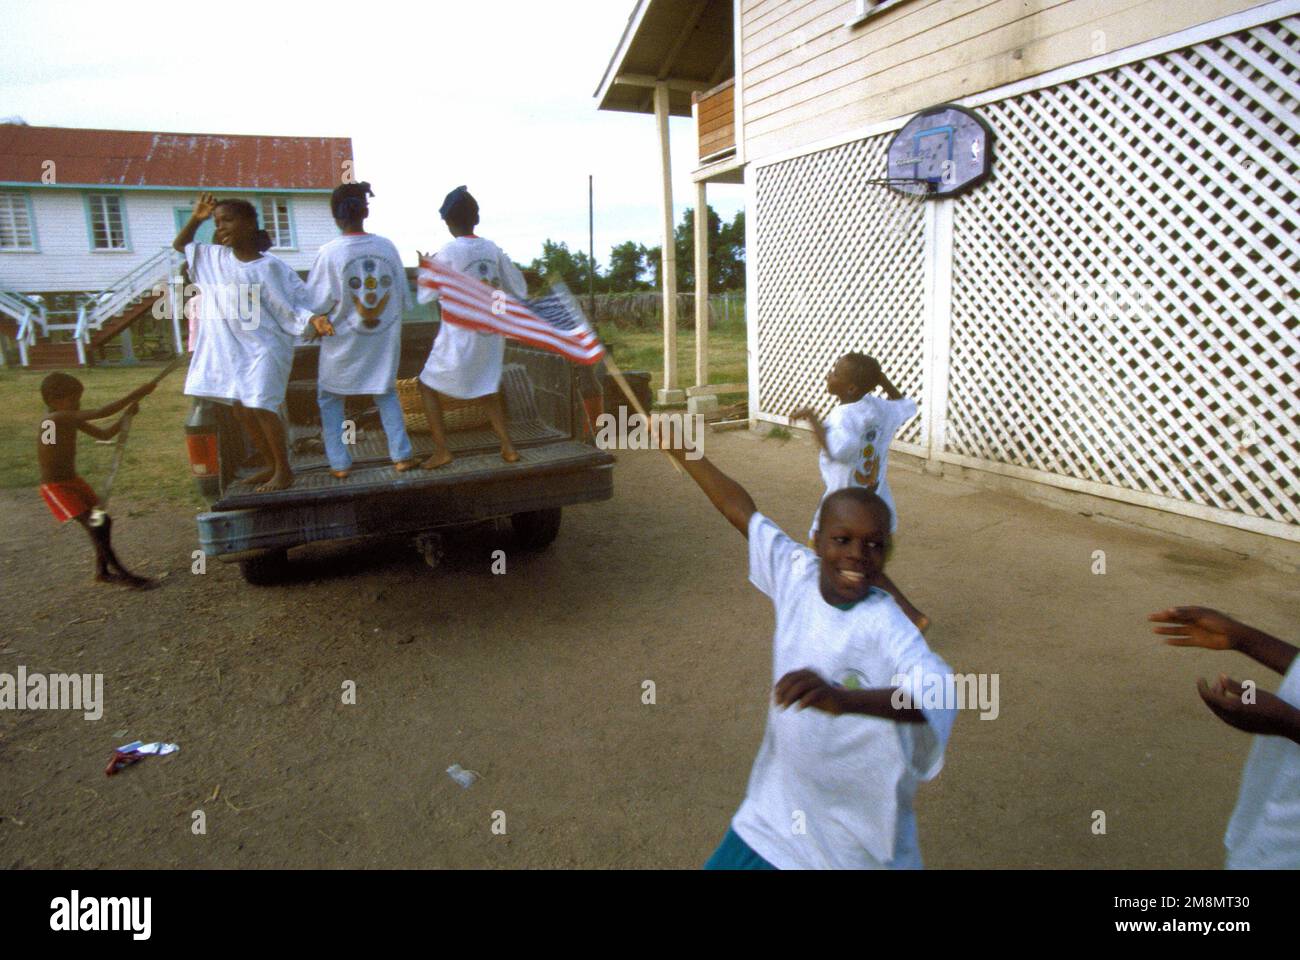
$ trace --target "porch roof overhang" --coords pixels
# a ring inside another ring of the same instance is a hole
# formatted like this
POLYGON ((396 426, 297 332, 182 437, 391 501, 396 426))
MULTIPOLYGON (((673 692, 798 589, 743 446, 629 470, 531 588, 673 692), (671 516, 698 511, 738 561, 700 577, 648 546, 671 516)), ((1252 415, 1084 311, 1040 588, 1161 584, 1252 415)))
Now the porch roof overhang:
POLYGON ((664 82, 669 92, 669 113, 673 116, 692 116, 691 93, 710 89, 734 73, 733 10, 731 0, 638 0, 594 96, 600 110, 646 113, 654 113, 652 94, 655 84, 664 82))

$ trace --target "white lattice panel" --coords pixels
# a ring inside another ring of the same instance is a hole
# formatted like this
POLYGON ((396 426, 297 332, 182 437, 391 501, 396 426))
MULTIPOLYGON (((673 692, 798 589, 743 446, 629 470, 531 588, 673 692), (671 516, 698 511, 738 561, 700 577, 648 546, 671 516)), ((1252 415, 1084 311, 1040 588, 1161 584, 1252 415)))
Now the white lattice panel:
POLYGON ((1295 161, 1300 145, 1300 23, 1289 19, 979 108, 999 136, 993 179, 954 203, 950 367, 944 452, 1154 495, 1290 525, 1300 524, 1300 426, 1296 405, 1300 356, 1296 282, 1300 260, 1300 192, 1295 161))
MULTIPOLYGON (((923 384, 924 210, 920 202, 865 181, 883 176, 886 136, 864 140, 760 168, 757 173, 756 234, 760 277, 757 296, 758 388, 761 415, 784 417, 798 407, 813 403, 824 415, 835 403, 826 395, 824 379, 837 357, 855 349, 878 358, 886 373, 902 393, 921 401, 923 384)), ((924 444, 924 412, 901 429, 898 440, 910 445, 924 444)))

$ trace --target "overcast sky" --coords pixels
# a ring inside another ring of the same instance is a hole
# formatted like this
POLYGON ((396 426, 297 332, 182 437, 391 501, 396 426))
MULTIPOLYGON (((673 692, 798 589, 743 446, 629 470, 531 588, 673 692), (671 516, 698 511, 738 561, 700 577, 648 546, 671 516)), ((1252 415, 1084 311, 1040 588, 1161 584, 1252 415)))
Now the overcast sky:
MULTIPOLYGON (((595 175, 597 261, 605 265, 611 245, 629 238, 654 246, 660 239, 658 154, 652 115, 597 112, 594 94, 633 7, 633 0, 477 0, 472 3, 375 1, 341 3, 228 0, 218 4, 5 0, 0 15, 0 116, 18 115, 34 125, 182 132, 352 137, 358 179, 371 180, 376 191, 369 227, 392 238, 408 259, 449 239, 436 211, 447 190, 465 182, 483 207, 480 231, 524 264, 539 255, 544 238, 565 241, 571 249, 587 249, 587 176, 595 175)), ((694 166, 693 121, 683 117, 670 121, 676 217, 695 201, 689 173, 694 166)), ((710 186, 710 204, 727 219, 743 206, 740 186, 710 186)))

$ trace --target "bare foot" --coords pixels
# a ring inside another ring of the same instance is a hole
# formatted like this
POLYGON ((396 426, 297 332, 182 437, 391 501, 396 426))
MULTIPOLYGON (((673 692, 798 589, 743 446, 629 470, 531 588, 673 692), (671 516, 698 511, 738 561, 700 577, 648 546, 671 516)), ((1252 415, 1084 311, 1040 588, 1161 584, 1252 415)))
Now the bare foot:
POLYGON ((421 469, 429 470, 436 469, 449 463, 454 459, 449 451, 445 451, 440 454, 436 453, 432 455, 419 465, 421 469))
POLYGON ((341 480, 348 478, 350 471, 348 470, 330 470, 331 476, 341 480))
POLYGON ((120 582, 122 578, 118 575, 105 571, 100 571, 95 574, 94 581, 98 583, 115 583, 120 582))
POLYGON ((398 472, 404 472, 414 468, 418 465, 418 461, 413 458, 405 460, 394 462, 394 469, 398 472))
POLYGON ((255 473, 247 478, 247 482, 255 484, 261 484, 271 479, 275 473, 274 469, 268 467, 255 473))
POLYGON ((502 459, 508 463, 514 463, 519 461, 520 457, 517 451, 512 447, 503 447, 501 453, 502 459))
POLYGON ((159 581, 153 579, 132 574, 126 574, 118 581, 122 584, 136 590, 148 590, 153 589, 159 586, 159 581))
POLYGON ((295 476, 289 471, 281 472, 277 471, 264 483, 256 487, 256 492, 273 492, 278 490, 285 489, 292 485, 295 476))

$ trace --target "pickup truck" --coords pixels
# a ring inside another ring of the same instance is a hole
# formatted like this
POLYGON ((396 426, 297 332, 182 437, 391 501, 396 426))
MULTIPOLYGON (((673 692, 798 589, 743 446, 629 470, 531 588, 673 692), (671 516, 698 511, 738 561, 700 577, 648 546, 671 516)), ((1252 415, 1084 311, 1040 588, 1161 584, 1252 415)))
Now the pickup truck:
MULTIPOLYGON (((288 551, 297 546, 328 541, 408 537, 431 565, 438 563, 441 529, 507 518, 520 548, 541 549, 557 536, 564 506, 609 499, 613 491, 613 456, 593 445, 590 426, 604 401, 590 370, 575 366, 561 356, 507 340, 503 378, 509 433, 522 459, 512 465, 501 460, 499 442, 487 426, 448 434, 454 462, 437 470, 397 472, 389 461, 385 436, 368 398, 350 398, 347 415, 358 427, 350 475, 341 481, 330 474, 319 438, 320 428, 315 396, 317 345, 298 346, 287 401, 290 456, 296 479, 289 489, 259 494, 250 482, 244 438, 227 405, 196 399, 185 424, 191 472, 209 509, 197 517, 199 543, 206 557, 238 563, 245 581, 259 586, 281 580, 289 568, 288 551)), ((404 322, 398 379, 415 376, 424 364, 438 327, 437 322, 404 322)), ((416 457, 422 458, 432 451, 428 432, 410 434, 416 457)))

